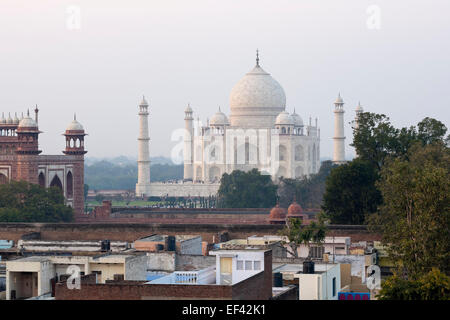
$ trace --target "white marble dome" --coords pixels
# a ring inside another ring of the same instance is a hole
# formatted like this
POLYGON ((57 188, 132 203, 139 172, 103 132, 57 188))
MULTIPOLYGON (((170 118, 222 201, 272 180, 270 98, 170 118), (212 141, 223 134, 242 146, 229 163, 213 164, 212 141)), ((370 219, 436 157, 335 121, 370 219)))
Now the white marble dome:
POLYGON ((304 125, 303 122, 302 118, 297 114, 296 114, 294 110, 294 113, 291 114, 291 116, 294 122, 294 126, 299 127, 299 126, 303 126, 304 125))
POLYGON ((294 120, 288 112, 284 111, 277 116, 275 124, 278 125, 294 125, 294 120))
POLYGON ((18 125, 19 128, 37 128, 37 123, 31 117, 27 116, 21 120, 20 121, 18 125))
POLYGON ((221 113, 220 108, 213 116, 210 121, 210 126, 217 126, 228 125, 229 123, 227 116, 222 112, 221 113))
POLYGON ((265 72, 258 64, 248 73, 232 88, 230 96, 230 103, 231 113, 230 118, 232 126, 253 127, 269 127, 273 126, 276 116, 281 112, 285 110, 286 100, 285 92, 281 86, 270 74, 265 72))
POLYGON ((82 125, 75 119, 67 126, 66 131, 84 131, 84 129, 82 125))

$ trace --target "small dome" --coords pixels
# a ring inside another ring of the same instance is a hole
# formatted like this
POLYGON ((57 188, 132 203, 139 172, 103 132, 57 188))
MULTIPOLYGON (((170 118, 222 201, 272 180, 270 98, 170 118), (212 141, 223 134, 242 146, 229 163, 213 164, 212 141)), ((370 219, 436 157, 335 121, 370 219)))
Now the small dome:
POLYGON ((14 122, 16 124, 18 124, 20 121, 18 117, 17 118, 17 113, 15 113, 14 122))
POLYGON ((37 128, 37 124, 36 123, 31 117, 28 116, 20 120, 18 127, 21 128, 37 128))
POLYGON ((303 215, 303 210, 301 206, 294 200, 294 201, 288 208, 288 212, 287 217, 296 217, 301 215, 302 213, 303 215))
POLYGON ((335 102, 335 104, 343 104, 344 102, 340 94, 340 92, 335 102))
POLYGON ((2 118, 0 119, 0 123, 5 124, 6 122, 6 120, 4 116, 4 113, 2 113, 2 118))
POLYGON ((84 131, 84 129, 82 125, 75 119, 67 126, 66 131, 84 131))
POLYGON ((192 113, 193 111, 193 110, 190 106, 190 105, 189 103, 185 110, 185 113, 192 113))
POLYGON ((286 216, 285 211, 282 207, 281 209, 278 204, 273 208, 271 209, 269 217, 269 220, 284 220, 286 216))
POLYGON ((7 121, 8 124, 13 124, 13 119, 11 117, 10 113, 9 113, 7 121))
POLYGON ((301 117, 297 114, 296 115, 295 111, 294 109, 294 113, 291 114, 291 118, 292 118, 294 122, 294 126, 299 127, 299 126, 303 126, 303 121, 301 117))
POLYGON ((278 125, 294 125, 294 120, 290 115, 288 112, 284 111, 277 116, 275 124, 278 125))
POLYGON ((213 116, 210 121, 210 125, 213 126, 217 126, 228 125, 229 123, 227 116, 219 110, 213 116))

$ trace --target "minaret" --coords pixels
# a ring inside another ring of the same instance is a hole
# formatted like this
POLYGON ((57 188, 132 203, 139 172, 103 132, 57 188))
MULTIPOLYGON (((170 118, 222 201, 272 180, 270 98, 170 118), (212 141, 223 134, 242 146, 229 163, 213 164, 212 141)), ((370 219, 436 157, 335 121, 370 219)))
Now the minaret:
MULTIPOLYGON (((38 184, 38 160, 37 156, 42 152, 39 150, 38 137, 41 132, 39 131, 38 126, 35 121, 31 118, 28 109, 27 116, 19 122, 16 132, 17 132, 17 136, 18 146, 15 152, 17 156, 17 180, 24 180, 31 183, 38 184)), ((13 121, 9 114, 8 123, 13 121)))
POLYGON ((344 111, 343 107, 344 103, 339 93, 338 97, 334 103, 335 104, 335 108, 334 112, 335 116, 335 128, 333 140, 334 140, 333 162, 339 164, 345 162, 345 147, 344 124, 344 111))
POLYGON ((150 196, 150 166, 149 147, 149 143, 148 116, 148 104, 144 96, 139 106, 139 122, 140 124, 138 142, 138 182, 136 185, 136 196, 139 197, 150 196))
POLYGON ((66 204, 72 206, 76 214, 80 215, 84 214, 84 156, 87 152, 85 149, 85 138, 86 134, 83 126, 76 119, 75 113, 72 122, 68 125, 64 134, 66 142, 66 146, 63 153, 71 156, 73 162, 73 166, 70 171, 66 175, 65 180, 65 192, 66 204))
POLYGON ((185 123, 184 146, 184 180, 193 180, 193 141, 194 137, 193 124, 193 111, 189 104, 185 110, 185 123))
POLYGON ((358 121, 360 114, 364 112, 362 107, 359 101, 358 104, 358 105, 355 110, 356 115, 355 118, 355 127, 357 130, 358 126, 358 121))

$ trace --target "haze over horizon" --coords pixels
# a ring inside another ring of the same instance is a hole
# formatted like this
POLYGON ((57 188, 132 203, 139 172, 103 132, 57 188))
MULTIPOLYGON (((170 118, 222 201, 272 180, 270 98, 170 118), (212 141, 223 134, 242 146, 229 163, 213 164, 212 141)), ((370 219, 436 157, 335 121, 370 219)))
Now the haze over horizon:
POLYGON ((364 110, 388 115, 396 127, 415 125, 426 116, 435 118, 450 126, 450 63, 450 21, 448 17, 450 2, 445 0, 423 1, 374 1, 348 0, 344 5, 335 1, 255 1, 174 0, 164 1, 49 0, 44 2, 18 0, 3 0, 0 5, 1 75, 0 112, 23 113, 39 104, 40 147, 44 154, 61 154, 65 143, 62 134, 75 113, 87 131, 86 146, 89 157, 137 156, 138 105, 144 93, 149 103, 150 155, 170 157, 172 148, 178 143, 171 141, 172 131, 184 127, 184 110, 188 102, 204 124, 220 107, 229 116, 229 94, 235 83, 255 65, 255 50, 260 49, 260 66, 272 75, 285 90, 288 112, 296 111, 306 123, 317 116, 321 134, 321 158, 332 156, 333 116, 334 101, 339 91, 345 102, 346 157, 351 158, 355 151, 350 147, 352 132, 349 122, 354 119, 356 106, 360 100, 364 110), (380 29, 369 29, 367 22, 371 15, 367 10, 374 5, 380 9, 380 29), (68 22, 74 15, 73 7, 80 9, 79 27, 71 28, 68 22))

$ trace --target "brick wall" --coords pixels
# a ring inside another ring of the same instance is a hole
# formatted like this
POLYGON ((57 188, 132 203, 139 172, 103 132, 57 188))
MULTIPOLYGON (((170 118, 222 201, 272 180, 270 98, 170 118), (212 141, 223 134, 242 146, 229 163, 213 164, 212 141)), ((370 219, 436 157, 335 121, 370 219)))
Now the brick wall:
POLYGON ((271 288, 271 279, 267 279, 272 272, 270 268, 233 286, 215 285, 193 285, 171 284, 155 284, 149 285, 139 281, 134 282, 129 281, 113 282, 105 284, 83 284, 79 290, 74 289, 70 290, 64 283, 60 283, 56 284, 55 293, 55 300, 137 300, 156 299, 161 300, 165 299, 174 300, 180 299, 187 300, 212 300, 216 299, 225 300, 229 299, 238 300, 266 300, 270 299, 272 295, 271 288))
MULTIPOLYGON (((200 235, 204 241, 213 242, 213 239, 219 239, 223 234, 228 233, 228 238, 232 239, 237 238, 245 238, 252 235, 256 235, 260 236, 273 234, 277 234, 284 226, 272 225, 225 224, 181 224, 135 223, 131 224, 109 223, 0 223, 0 239, 14 240, 16 243, 25 233, 40 232, 42 240, 99 240, 106 239, 132 242, 140 238, 153 234, 161 234, 174 235, 181 234, 200 235)), ((329 226, 329 230, 326 236, 350 236, 352 242, 366 240, 381 240, 381 235, 368 232, 366 226, 329 226)))

